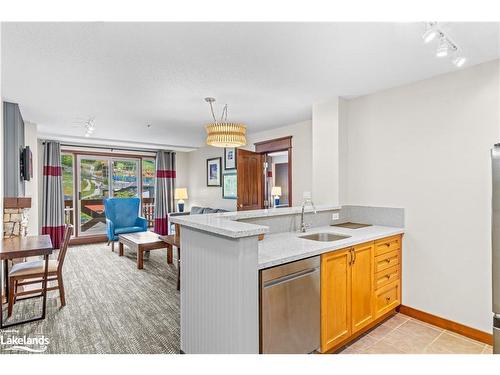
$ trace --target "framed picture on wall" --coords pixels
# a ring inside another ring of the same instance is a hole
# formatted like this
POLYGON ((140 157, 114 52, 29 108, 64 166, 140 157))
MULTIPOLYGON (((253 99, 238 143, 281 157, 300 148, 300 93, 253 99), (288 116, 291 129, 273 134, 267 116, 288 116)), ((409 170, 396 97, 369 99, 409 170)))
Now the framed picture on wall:
POLYGON ((223 175, 222 193, 223 199, 237 199, 237 174, 235 173, 228 173, 223 175))
POLYGON ((237 149, 235 148, 224 148, 224 169, 227 170, 234 170, 237 168, 236 163, 236 159, 237 149))
POLYGON ((222 157, 217 157, 219 158, 215 158, 207 159, 207 186, 218 187, 222 186, 221 185, 221 169, 222 157))

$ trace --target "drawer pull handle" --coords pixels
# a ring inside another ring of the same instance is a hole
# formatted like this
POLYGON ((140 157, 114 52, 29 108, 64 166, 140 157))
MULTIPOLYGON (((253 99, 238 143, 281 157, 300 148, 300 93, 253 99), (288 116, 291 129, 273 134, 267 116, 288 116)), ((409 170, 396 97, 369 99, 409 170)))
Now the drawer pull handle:
POLYGON ((389 258, 385 260, 387 261, 385 262, 390 263, 391 261, 391 259, 389 258))
POLYGON ((385 276, 387 279, 390 279, 391 276, 388 274, 385 276))
POLYGON ((389 296, 390 297, 386 297, 387 304, 390 300, 391 298, 391 297, 389 296))
POLYGON ((389 242, 384 244, 387 245, 385 246, 390 247, 390 243, 389 242))

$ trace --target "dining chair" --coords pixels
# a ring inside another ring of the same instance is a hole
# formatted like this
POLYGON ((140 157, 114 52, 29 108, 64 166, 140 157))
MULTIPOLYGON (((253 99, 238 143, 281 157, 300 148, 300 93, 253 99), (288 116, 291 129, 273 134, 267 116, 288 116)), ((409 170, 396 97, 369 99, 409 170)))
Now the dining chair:
MULTIPOLYGON (((44 276, 44 260, 36 260, 15 264, 9 272, 9 280, 8 313, 8 317, 12 316, 13 307, 16 302, 25 299, 34 297, 17 298, 24 295, 29 295, 42 292, 42 289, 17 291, 19 287, 34 284, 41 283, 44 276)), ((63 242, 58 254, 57 259, 53 259, 49 260, 48 268, 47 283, 53 281, 57 281, 57 285, 51 287, 47 287, 47 291, 59 290, 59 295, 62 307, 66 305, 64 287, 62 274, 63 266, 73 229, 73 225, 67 224, 65 227, 63 242)))

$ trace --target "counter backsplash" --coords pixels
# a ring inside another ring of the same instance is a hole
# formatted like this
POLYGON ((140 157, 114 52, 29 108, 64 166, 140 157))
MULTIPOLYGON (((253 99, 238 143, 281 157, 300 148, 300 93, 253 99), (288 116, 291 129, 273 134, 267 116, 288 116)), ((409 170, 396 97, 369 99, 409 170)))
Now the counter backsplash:
MULTIPOLYGON (((347 205, 339 209, 324 211, 319 212, 315 214, 311 212, 305 213, 305 223, 311 226, 310 228, 325 226, 349 221, 359 223, 398 227, 404 227, 404 209, 400 208, 376 207, 347 205), (339 213, 339 220, 332 220, 332 213, 339 213)), ((288 215, 267 217, 246 219, 241 219, 237 221, 253 224, 267 226, 270 234, 277 233, 299 231, 301 214, 292 214, 288 215)))

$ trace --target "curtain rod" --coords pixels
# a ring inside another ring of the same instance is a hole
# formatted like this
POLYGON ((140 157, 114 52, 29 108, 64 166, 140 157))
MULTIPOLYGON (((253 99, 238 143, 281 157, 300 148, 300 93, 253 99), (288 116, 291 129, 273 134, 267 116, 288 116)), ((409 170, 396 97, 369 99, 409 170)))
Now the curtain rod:
MULTIPOLYGON (((146 149, 126 147, 118 146, 119 147, 101 146, 83 144, 71 143, 67 143, 59 142, 61 146, 65 147, 88 148, 108 150, 112 151, 116 150, 123 151, 129 151, 142 152, 154 154, 159 150, 146 149)), ((42 144, 46 144, 44 143, 48 142, 53 140, 42 140, 42 144)), ((170 152, 174 152, 176 151, 168 150, 164 150, 170 152)))

